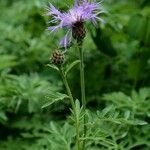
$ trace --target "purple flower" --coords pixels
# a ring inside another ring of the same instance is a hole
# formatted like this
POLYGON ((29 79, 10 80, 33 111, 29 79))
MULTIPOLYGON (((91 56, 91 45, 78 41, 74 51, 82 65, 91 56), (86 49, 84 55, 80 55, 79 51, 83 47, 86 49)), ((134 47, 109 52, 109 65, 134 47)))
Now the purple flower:
POLYGON ((93 1, 95 2, 92 2, 88 0, 82 0, 82 2, 79 2, 79 0, 75 0, 74 5, 68 12, 61 12, 50 3, 50 7, 49 5, 47 16, 51 16, 54 18, 49 22, 55 24, 54 26, 47 27, 49 28, 47 29, 52 31, 50 32, 54 32, 61 28, 66 28, 68 31, 64 38, 61 40, 60 45, 66 48, 69 42, 71 41, 72 37, 78 41, 78 40, 82 40, 85 36, 86 31, 85 31, 83 23, 87 21, 91 21, 96 27, 97 23, 97 20, 104 22, 103 21, 98 15, 104 12, 100 3, 93 1))

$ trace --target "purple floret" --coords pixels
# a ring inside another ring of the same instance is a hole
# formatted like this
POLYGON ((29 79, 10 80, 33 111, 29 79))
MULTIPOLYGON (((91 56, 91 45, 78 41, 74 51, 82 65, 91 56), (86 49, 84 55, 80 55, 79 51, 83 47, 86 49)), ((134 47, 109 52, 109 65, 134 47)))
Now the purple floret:
POLYGON ((48 30, 52 30, 50 31, 52 32, 56 31, 61 28, 65 28, 69 30, 68 31, 64 38, 61 40, 60 45, 66 48, 69 43, 70 41, 71 43, 72 35, 72 29, 75 23, 76 24, 78 22, 83 22, 90 21, 95 25, 97 24, 97 20, 103 22, 103 21, 98 15, 104 12, 102 9, 100 2, 99 3, 94 1, 95 2, 89 2, 88 0, 84 0, 81 2, 78 1, 80 0, 75 0, 74 2, 74 6, 67 12, 61 12, 50 3, 50 6, 49 6, 47 15, 50 16, 51 16, 54 18, 49 22, 57 25, 48 27, 48 30))

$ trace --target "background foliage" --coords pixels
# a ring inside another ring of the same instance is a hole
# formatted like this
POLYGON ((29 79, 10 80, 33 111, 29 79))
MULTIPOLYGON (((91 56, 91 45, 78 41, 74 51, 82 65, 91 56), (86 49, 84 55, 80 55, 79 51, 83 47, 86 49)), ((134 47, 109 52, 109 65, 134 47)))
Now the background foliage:
MULTIPOLYGON (((149 0, 105 0, 103 4, 108 13, 103 16, 106 22, 105 26, 100 24, 98 28, 94 28, 89 24, 87 24, 89 32, 84 42, 86 71, 86 84, 88 115, 88 121, 87 150, 94 150, 104 149, 115 150, 146 150, 150 149, 150 128, 149 124, 150 116, 150 44, 150 4, 149 0)), ((54 36, 45 30, 48 25, 48 18, 44 15, 46 6, 49 1, 33 0, 0 0, 0 94, 0 150, 54 150, 61 149, 68 150, 72 147, 75 136, 75 132, 70 118, 69 103, 67 99, 53 104, 45 109, 41 109, 42 105, 52 100, 64 92, 64 88, 59 76, 56 72, 45 66, 49 61, 50 53, 57 47, 59 38, 63 35, 63 30, 54 36)), ((77 66, 68 76, 73 92, 76 96, 80 100, 79 75, 79 69, 77 66)), ((51 0, 55 5, 64 10, 68 8, 68 5, 72 5, 72 0, 63 0, 63 2, 51 0)), ((69 62, 78 58, 76 50, 72 48, 68 53, 67 60, 69 62)))

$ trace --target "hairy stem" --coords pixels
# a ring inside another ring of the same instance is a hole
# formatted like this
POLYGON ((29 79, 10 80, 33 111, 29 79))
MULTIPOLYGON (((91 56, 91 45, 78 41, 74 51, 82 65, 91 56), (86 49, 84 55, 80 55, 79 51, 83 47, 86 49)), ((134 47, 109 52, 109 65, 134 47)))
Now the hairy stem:
POLYGON ((74 100, 69 86, 68 82, 64 73, 63 69, 60 67, 59 70, 60 73, 64 83, 68 96, 69 96, 72 107, 75 117, 75 121, 76 135, 76 149, 79 150, 80 150, 80 139, 79 128, 79 124, 78 119, 76 114, 76 110, 74 100))
MULTIPOLYGON (((85 113, 86 106, 85 91, 85 84, 84 69, 84 59, 82 45, 80 45, 78 46, 80 57, 80 62, 81 60, 80 65, 80 72, 81 86, 81 92, 82 102, 83 110, 85 113)), ((83 137, 85 138, 86 134, 86 129, 87 131, 86 127, 85 123, 86 125, 86 119, 84 115, 84 133, 83 137)), ((82 150, 86 149, 85 148, 85 139, 83 142, 82 150)))

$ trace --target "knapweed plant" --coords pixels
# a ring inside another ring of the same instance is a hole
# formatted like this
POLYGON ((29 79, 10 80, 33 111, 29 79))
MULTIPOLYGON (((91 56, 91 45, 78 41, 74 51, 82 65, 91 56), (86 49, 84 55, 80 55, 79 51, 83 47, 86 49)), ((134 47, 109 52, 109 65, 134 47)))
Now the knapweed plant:
MULTIPOLYGON (((73 121, 75 132, 68 127, 68 129, 71 134, 76 133, 71 136, 69 140, 67 138, 68 136, 65 137, 60 134, 58 129, 56 128, 54 124, 51 124, 51 132, 60 137, 60 139, 64 142, 66 150, 88 150, 99 149, 106 150, 104 149, 115 150, 125 150, 124 147, 128 146, 128 142, 124 144, 123 140, 127 135, 130 125, 143 125, 148 124, 144 121, 138 120, 134 120, 134 113, 130 111, 126 110, 117 110, 115 106, 110 105, 95 114, 89 111, 86 107, 85 83, 84 64, 84 56, 83 43, 87 32, 85 23, 88 21, 92 23, 95 28, 98 24, 98 22, 103 23, 103 18, 102 20, 101 15, 105 11, 102 9, 101 2, 86 0, 78 1, 80 0, 75 0, 73 7, 66 12, 63 12, 56 9, 51 3, 48 9, 47 15, 51 17, 50 23, 53 24, 47 29, 54 33, 60 29, 65 29, 67 33, 60 41, 55 51, 52 53, 49 66, 53 68, 59 72, 61 76, 66 89, 66 94, 57 94, 56 98, 51 102, 44 105, 43 108, 57 101, 65 98, 70 100, 71 108, 70 107, 71 113, 70 119, 73 121), (70 70, 77 64, 80 64, 80 80, 81 96, 81 100, 79 100, 73 95, 67 79, 67 76, 70 70), (70 47, 74 47, 74 48, 79 54, 79 60, 75 60, 75 61, 68 65, 65 56, 69 52, 70 47), (122 139, 122 142, 119 146, 118 143, 122 139), (72 136, 75 140, 71 140, 72 136)), ((63 128, 66 134, 68 124, 65 124, 63 128)), ((118 92, 117 96, 118 99, 123 97, 118 92)), ((106 95, 104 98, 109 99, 106 95)))
POLYGON ((67 32, 63 39, 60 40, 59 45, 60 49, 59 47, 56 51, 54 51, 51 57, 51 62, 50 66, 58 70, 62 78, 64 84, 66 88, 67 95, 70 100, 71 106, 72 106, 71 110, 76 130, 76 137, 75 148, 78 150, 84 150, 85 148, 85 140, 87 128, 86 125, 86 100, 85 91, 84 58, 82 45, 86 35, 86 31, 85 22, 89 21, 90 22, 95 26, 97 26, 97 21, 103 22, 103 20, 99 15, 104 12, 101 5, 101 2, 92 1, 88 0, 75 0, 74 3, 73 7, 72 7, 66 12, 62 12, 56 8, 50 3, 48 10, 47 15, 53 17, 50 21, 50 23, 54 25, 47 28, 52 32, 55 32, 60 29, 65 29, 68 31, 67 32), (72 67, 73 68, 76 64, 80 64, 80 72, 81 94, 81 103, 79 100, 75 100, 75 97, 73 96, 68 83, 66 75, 72 67), (67 50, 72 46, 73 46, 77 49, 78 49, 80 59, 75 61, 65 70, 64 69, 64 64, 65 58, 64 58, 67 52, 67 50), (62 49, 66 49, 63 52, 62 49), (83 139, 81 142, 81 138, 83 139), (82 126, 83 130, 81 128, 82 126))

